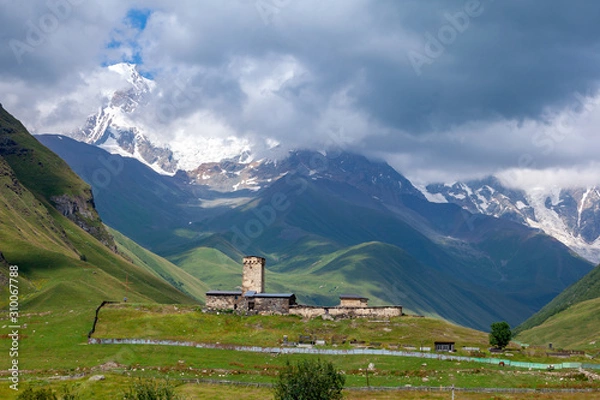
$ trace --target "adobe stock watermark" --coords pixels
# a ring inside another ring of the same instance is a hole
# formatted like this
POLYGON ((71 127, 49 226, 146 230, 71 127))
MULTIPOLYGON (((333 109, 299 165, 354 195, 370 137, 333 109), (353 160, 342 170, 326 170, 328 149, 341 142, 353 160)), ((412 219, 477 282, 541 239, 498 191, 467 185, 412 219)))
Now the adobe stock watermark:
POLYGON ((582 110, 579 112, 574 109, 570 109, 563 115, 559 118, 558 123, 554 125, 549 129, 537 132, 532 136, 532 143, 537 147, 542 149, 542 154, 547 155, 553 152, 558 144, 564 141, 573 131, 572 124, 579 118, 591 112, 595 109, 596 105, 587 99, 579 92, 575 92, 574 97, 578 104, 577 109, 582 110))
POLYGON ((201 88, 195 85, 184 82, 177 78, 173 83, 173 91, 158 104, 156 112, 156 117, 160 123, 165 124, 177 117, 178 112, 192 106, 194 101, 198 100, 202 93, 201 88))
POLYGON ((10 345, 8 354, 10 359, 10 366, 8 369, 9 375, 10 389, 17 391, 19 390, 20 367, 19 362, 20 332, 21 326, 19 322, 20 304, 19 279, 19 268, 15 265, 11 265, 9 268, 9 283, 8 287, 9 303, 9 313, 8 317, 9 321, 8 328, 11 332, 7 335, 10 341, 10 345))
POLYGON ((111 183, 113 179, 123 171, 124 167, 124 163, 122 157, 117 155, 108 154, 108 155, 99 156, 98 160, 103 167, 98 168, 93 171, 91 179, 92 179, 91 185, 98 191, 107 188, 111 183))
POLYGON ((27 53, 32 53, 38 48, 47 42, 48 38, 58 30, 62 24, 72 16, 74 7, 81 4, 86 0, 46 0, 47 12, 40 17, 34 20, 30 19, 25 22, 25 36, 21 39, 13 38, 9 40, 8 45, 12 51, 18 63, 22 64, 24 60, 23 58, 27 53))
POLYGON ((265 25, 271 25, 284 8, 286 8, 293 0, 239 0, 244 2, 253 3, 254 7, 258 13, 262 20, 265 25))
MULTIPOLYGON (((575 92, 574 97, 577 102, 577 107, 570 109, 559 118, 558 123, 553 125, 548 129, 542 130, 534 134, 531 139, 533 146, 541 150, 542 155, 547 156, 554 152, 557 146, 565 140, 573 131, 573 123, 578 119, 588 114, 597 108, 597 104, 584 96, 580 92, 575 92)), ((536 158, 530 153, 523 153, 518 157, 517 164, 519 169, 528 168, 537 168, 536 158)), ((517 179, 516 172, 511 170, 510 177, 513 181, 517 179)))
MULTIPOLYGON (((230 228, 232 235, 231 243, 239 250, 244 251, 249 248, 253 241, 259 238, 277 219, 278 214, 284 212, 292 206, 292 202, 287 194, 282 191, 273 194, 267 203, 252 209, 254 217, 246 220, 241 226, 235 225, 230 228)), ((285 183, 290 187, 290 194, 295 198, 302 195, 309 187, 307 177, 302 174, 298 169, 289 172, 283 179, 285 183)), ((331 161, 339 156, 339 153, 333 153, 329 158, 319 153, 315 153, 311 157, 308 163, 308 167, 312 172, 321 173, 327 171, 331 161)))
MULTIPOLYGON (((462 9, 453 13, 445 12, 444 17, 447 23, 443 24, 434 35, 428 31, 424 33, 425 41, 422 50, 408 50, 407 55, 408 59, 416 75, 420 77, 423 73, 423 66, 432 64, 443 55, 448 47, 455 43, 459 36, 465 32, 470 26, 473 19, 482 15, 485 8, 481 0, 467 0, 462 9)), ((486 0, 491 3, 494 0, 486 0)))

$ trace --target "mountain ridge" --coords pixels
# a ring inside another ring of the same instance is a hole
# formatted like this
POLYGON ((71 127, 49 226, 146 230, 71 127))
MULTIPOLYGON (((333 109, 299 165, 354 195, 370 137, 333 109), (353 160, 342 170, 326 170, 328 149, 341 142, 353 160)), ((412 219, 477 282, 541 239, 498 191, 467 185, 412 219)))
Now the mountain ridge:
MULTIPOLYGON (((413 264, 446 280, 435 278, 437 289, 419 296, 432 296, 431 301, 406 300, 406 307, 429 307, 427 312, 434 313, 432 304, 443 304, 434 299, 445 292, 452 293, 459 311, 446 306, 439 314, 460 323, 486 330, 494 320, 507 319, 515 326, 541 308, 567 286, 592 269, 591 264, 576 256, 563 244, 542 232, 508 220, 468 212, 457 205, 432 203, 403 176, 384 163, 372 162, 362 156, 347 153, 291 152, 289 159, 264 164, 267 170, 258 190, 214 191, 210 186, 194 184, 185 174, 161 175, 131 159, 122 159, 123 170, 112 176, 109 186, 98 185, 93 178, 95 170, 105 168, 97 152, 102 150, 63 137, 39 136, 40 140, 63 156, 80 174, 101 191, 96 199, 107 223, 121 230, 118 224, 130 227, 127 236, 143 243, 198 278, 219 289, 235 289, 238 258, 244 254, 256 254, 267 258, 269 271, 273 274, 273 290, 294 291, 307 302, 333 302, 341 290, 364 291, 381 304, 391 301, 386 292, 394 293, 392 281, 401 281, 413 264), (314 265, 320 265, 354 247, 354 256, 345 258, 351 265, 336 264, 340 271, 328 271, 327 279, 341 279, 342 285, 323 281, 319 285, 309 273, 314 265), (363 275, 367 279, 361 284, 340 272, 361 267, 361 259, 368 259, 371 267, 394 272, 387 278, 375 273, 363 275), (391 260, 373 249, 400 254, 407 253, 409 262, 388 268, 383 260, 391 260), (153 211, 140 224, 134 208, 139 192, 153 211), (163 218, 169 214, 186 216, 170 223, 163 218), (155 226, 152 240, 147 241, 147 226, 155 226), (215 262, 203 263, 203 257, 210 254, 215 262), (168 203, 162 199, 170 193, 175 195, 168 203), (360 246, 366 243, 382 243, 382 246, 360 246), (123 214, 122 207, 128 207, 133 211, 123 214)), ((254 168, 254 176, 259 176, 260 167, 248 165, 239 168, 254 168)), ((103 154, 111 160, 121 156, 103 154)))
MULTIPOLYGON (((249 145, 245 141, 232 137, 221 139, 212 135, 208 132, 202 132, 190 143, 182 143, 164 140, 164 133, 171 130, 169 124, 171 117, 183 107, 179 96, 185 93, 178 92, 175 95, 158 87, 154 81, 141 75, 136 64, 120 63, 105 67, 121 81, 117 86, 99 94, 100 100, 97 111, 91 113, 80 126, 70 131, 62 133, 79 141, 99 146, 112 153, 136 159, 163 175, 174 175, 178 169, 189 170, 197 167, 203 162, 220 161, 227 158, 248 156, 249 145)), ((182 85, 181 92, 189 89, 182 85)), ((171 133, 176 136, 177 132, 171 133)))
POLYGON ((429 184, 423 190, 424 195, 437 202, 449 202, 458 205, 472 213, 489 215, 514 221, 533 228, 539 229, 556 238, 583 256, 596 263, 600 261, 600 186, 594 186, 583 188, 549 188, 535 187, 528 190, 510 189, 497 178, 491 176, 484 179, 450 184, 429 184))
MULTIPOLYGON (((157 100, 168 97, 154 81, 141 75, 134 64, 123 63, 107 66, 108 70, 122 78, 124 84, 104 97, 98 111, 90 116, 86 122, 68 135, 80 141, 99 146, 112 153, 136 159, 163 175, 176 175, 182 180, 194 185, 205 185, 211 189, 225 193, 241 190, 257 191, 279 178, 286 172, 282 165, 290 162, 290 152, 286 158, 276 147, 268 146, 271 150, 262 153, 271 154, 265 158, 257 159, 258 147, 231 139, 221 140, 203 132, 196 133, 193 140, 188 137, 170 135, 168 140, 160 129, 168 131, 168 119, 163 115, 165 110, 173 111, 174 105, 169 102, 156 104, 157 100)), ((600 261, 600 186, 585 188, 532 188, 526 191, 509 188, 493 175, 482 179, 448 184, 430 184, 418 190, 432 202, 450 202, 459 205, 471 213, 479 213, 512 220, 533 228, 540 229, 559 240, 581 255, 595 263, 600 261)), ((317 171, 320 166, 305 163, 304 168, 317 171)), ((185 86, 179 84, 181 90, 186 93, 185 86)))
POLYGON ((39 201, 49 204, 114 251, 116 250, 114 242, 102 225, 100 218, 95 209, 94 201, 91 188, 80 179, 63 160, 57 157, 27 132, 26 128, 0 105, 0 155, 5 161, 18 179, 25 187, 29 188, 39 201))
MULTIPOLYGON (((20 288, 19 301, 24 311, 58 309, 63 310, 67 307, 96 307, 103 300, 119 301, 127 294, 133 301, 192 303, 192 298, 173 288, 169 283, 134 265, 115 252, 114 241, 103 225, 95 209, 90 187, 75 174, 65 162, 41 144, 13 117, 4 109, 0 107, 0 246, 4 260, 9 264, 18 266, 20 288), (55 201, 59 196, 65 196, 65 202, 55 201)), ((0 304, 5 305, 10 296, 3 296, 0 304)), ((6 265, 2 262, 3 277, 6 265)), ((3 285, 2 293, 9 289, 3 285)))

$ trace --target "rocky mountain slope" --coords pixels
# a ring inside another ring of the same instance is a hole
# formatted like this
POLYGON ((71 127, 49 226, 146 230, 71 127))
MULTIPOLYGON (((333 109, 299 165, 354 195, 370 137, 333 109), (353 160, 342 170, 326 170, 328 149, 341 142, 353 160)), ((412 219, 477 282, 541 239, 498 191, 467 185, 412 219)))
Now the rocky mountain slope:
POLYGON ((22 124, 15 119, 0 106, 0 154, 6 162, 6 167, 15 172, 12 178, 14 185, 13 190, 20 191, 19 182, 31 189, 38 198, 51 204, 57 210, 114 251, 116 248, 111 236, 105 230, 95 209, 91 190, 68 166, 65 162, 39 143, 35 138, 30 135, 22 124))
POLYGON ((594 262, 600 262, 600 186, 581 188, 551 188, 533 187, 527 190, 510 189, 494 176, 485 179, 447 184, 431 184, 425 188, 424 193, 431 201, 454 203, 473 213, 479 213, 507 219, 541 230, 559 240, 583 256, 594 262))
MULTIPOLYGON (((96 211, 90 187, 75 174, 65 162, 30 135, 21 123, 0 107, 0 250, 2 254, 1 275, 5 276, 6 263, 18 266, 20 291, 19 300, 22 310, 39 310, 60 309, 63 313, 66 307, 88 307, 93 310, 103 300, 121 301, 126 293, 133 301, 191 303, 193 299, 176 289, 165 280, 130 262, 117 253, 113 237, 106 230, 96 211)), ((0 308, 7 303, 9 296, 4 295, 8 287, 3 284, 0 308)))

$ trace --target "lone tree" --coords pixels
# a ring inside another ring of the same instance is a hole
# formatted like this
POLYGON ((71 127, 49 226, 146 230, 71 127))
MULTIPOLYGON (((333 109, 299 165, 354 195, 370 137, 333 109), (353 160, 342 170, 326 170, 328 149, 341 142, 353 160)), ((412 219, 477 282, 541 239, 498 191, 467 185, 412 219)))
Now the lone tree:
POLYGON ((490 345, 494 346, 501 349, 506 347, 509 343, 512 337, 512 333, 510 327, 508 323, 504 321, 500 322, 496 322, 491 324, 491 331, 489 335, 489 341, 490 345))
POLYGON ((275 400, 334 400, 343 399, 342 389, 345 382, 345 378, 334 366, 331 362, 326 362, 319 360, 302 360, 292 366, 288 360, 283 370, 279 373, 278 378, 274 386, 274 396, 275 400))

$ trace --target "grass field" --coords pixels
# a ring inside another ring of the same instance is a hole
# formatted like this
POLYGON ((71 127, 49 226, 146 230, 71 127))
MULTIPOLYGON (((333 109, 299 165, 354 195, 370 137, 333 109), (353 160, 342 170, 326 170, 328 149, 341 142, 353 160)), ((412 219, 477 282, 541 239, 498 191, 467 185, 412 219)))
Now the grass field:
MULTIPOLYGON (((263 399, 271 397, 268 388, 251 388, 226 385, 182 384, 181 379, 200 379, 223 380, 247 383, 270 383, 287 360, 294 361, 311 355, 277 355, 226 350, 146 345, 87 345, 87 335, 92 325, 95 306, 83 304, 70 308, 23 315, 19 353, 21 372, 21 389, 30 384, 49 384, 57 390, 64 384, 73 385, 81 399, 116 399, 136 377, 168 378, 179 385, 178 391, 193 399, 263 399), (83 378, 65 381, 47 381, 52 378, 84 374, 83 378), (89 376, 104 374, 106 381, 88 382, 89 376)), ((109 306, 101 311, 96 337, 144 337, 181 339, 209 342, 273 345, 279 343, 284 333, 292 340, 296 334, 310 334, 327 339, 334 335, 372 342, 420 345, 421 337, 425 341, 440 337, 454 337, 458 346, 467 345, 483 347, 486 339, 485 333, 459 327, 440 320, 406 317, 386 323, 364 320, 324 321, 320 320, 304 321, 295 317, 255 317, 243 318, 233 315, 215 315, 198 312, 196 306, 175 305, 143 305, 109 306)), ((347 375, 347 388, 367 386, 365 368, 372 362, 376 370, 369 372, 369 385, 377 387, 432 386, 528 388, 600 388, 600 383, 590 382, 576 370, 548 371, 529 371, 475 363, 386 356, 349 355, 320 357, 332 362, 347 375)), ((378 399, 399 398, 449 398, 450 393, 390 392, 357 392, 349 390, 347 394, 349 399, 368 398, 378 399)), ((472 395, 461 393, 459 398, 533 398, 531 394, 512 397, 504 394, 472 395)), ((0 385, 0 399, 16 398, 8 387, 8 381, 0 385)), ((539 398, 595 398, 590 395, 579 394, 575 397, 553 395, 539 398)), ((0 339, 2 352, 9 348, 9 338, 4 334, 0 339)), ((0 325, 6 327, 5 318, 0 325)))
POLYGON ((600 298, 596 298, 578 303, 561 312, 558 313, 545 320, 542 324, 522 332, 518 336, 519 340, 528 344, 546 346, 550 343, 556 348, 578 349, 600 354, 600 312, 600 298))
POLYGON ((252 316, 244 317, 233 314, 224 314, 218 315, 199 312, 199 307, 188 306, 113 304, 105 307, 101 311, 95 337, 107 337, 188 340, 236 345, 276 346, 280 344, 284 335, 288 336, 290 341, 296 341, 299 335, 308 335, 331 342, 333 338, 339 344, 342 340, 351 341, 379 342, 383 345, 393 345, 432 346, 435 340, 453 340, 457 342, 457 347, 465 346, 485 348, 488 344, 487 334, 471 329, 452 324, 439 319, 423 317, 404 317, 394 319, 390 322, 365 319, 349 319, 333 321, 325 321, 319 318, 305 321, 296 316, 252 316))
MULTIPOLYGON (((263 400, 272 398, 271 389, 266 387, 240 386, 204 383, 190 383, 172 382, 176 386, 176 393, 187 399, 220 400, 263 400)), ((48 385, 59 394, 67 387, 74 394, 78 395, 80 399, 119 399, 130 384, 131 378, 110 374, 105 374, 105 380, 96 382, 90 381, 86 378, 64 382, 54 382, 48 385)), ((348 400, 380 400, 403 399, 448 399, 452 398, 451 390, 437 392, 409 390, 347 390, 343 393, 348 400)), ((470 393, 456 390, 454 398, 473 400, 510 400, 523 399, 546 400, 598 399, 598 393, 516 393, 512 394, 496 393, 470 393)), ((16 394, 2 387, 0 393, 2 399, 11 400, 16 398, 16 394)), ((32 387, 48 386, 46 382, 31 382, 32 387)))
POLYGON ((165 280, 181 291, 187 294, 197 300, 204 302, 206 293, 210 287, 203 282, 167 260, 155 254, 144 248, 114 229, 108 228, 109 233, 114 237, 119 252, 127 257, 136 265, 145 268, 156 276, 165 280))

